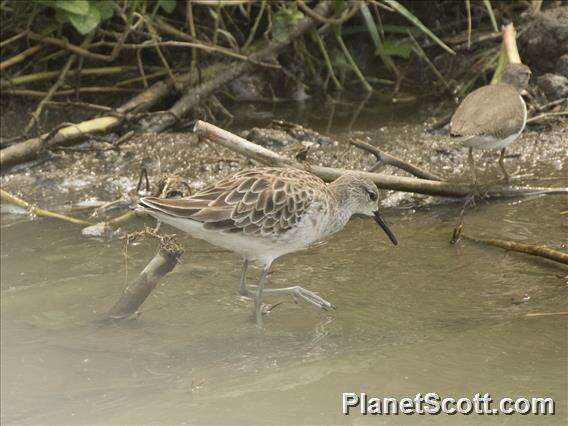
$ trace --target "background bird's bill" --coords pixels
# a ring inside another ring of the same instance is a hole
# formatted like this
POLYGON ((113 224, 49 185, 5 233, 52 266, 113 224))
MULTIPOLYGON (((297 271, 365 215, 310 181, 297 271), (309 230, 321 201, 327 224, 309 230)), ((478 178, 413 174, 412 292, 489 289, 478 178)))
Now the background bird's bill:
POLYGON ((394 245, 395 245, 399 244, 395 236, 388 226, 381 214, 377 209, 375 212, 374 210, 374 218, 376 223, 382 228, 389 238, 394 245))

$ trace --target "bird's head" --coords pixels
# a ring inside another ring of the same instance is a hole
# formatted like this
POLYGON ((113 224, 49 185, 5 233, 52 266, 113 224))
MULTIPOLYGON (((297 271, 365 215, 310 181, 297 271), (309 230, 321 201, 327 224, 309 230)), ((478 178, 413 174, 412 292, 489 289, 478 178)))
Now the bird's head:
POLYGON ((361 214, 367 216, 373 217, 375 221, 384 231, 395 246, 399 243, 380 213, 379 206, 379 195, 377 187, 371 179, 356 173, 346 173, 336 180, 333 184, 343 192, 340 202, 346 203, 352 214, 361 214))
POLYGON ((503 83, 509 84, 515 87, 520 91, 522 91, 527 88, 532 73, 529 67, 523 64, 519 63, 510 63, 506 65, 506 66, 502 76, 501 81, 503 83))

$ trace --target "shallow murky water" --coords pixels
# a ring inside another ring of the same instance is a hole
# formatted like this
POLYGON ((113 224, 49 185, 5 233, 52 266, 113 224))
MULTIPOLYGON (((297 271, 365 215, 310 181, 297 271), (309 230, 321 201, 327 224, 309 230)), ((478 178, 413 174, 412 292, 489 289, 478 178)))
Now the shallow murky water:
MULTIPOLYGON (((265 319, 266 330, 259 335, 253 322, 251 302, 237 297, 241 261, 234 255, 187 236, 179 236, 187 250, 181 263, 160 284, 145 303, 140 318, 104 325, 98 320, 154 254, 156 243, 149 241, 128 249, 128 276, 121 241, 104 242, 81 237, 78 227, 49 220, 30 222, 20 216, 1 216, 2 424, 492 424, 566 424, 568 417, 568 319, 567 315, 530 316, 526 314, 567 312, 568 304, 567 269, 551 262, 466 242, 454 247, 448 243, 462 204, 437 203, 417 210, 393 209, 384 211, 401 244, 394 248, 372 221, 357 218, 324 245, 277 260, 270 287, 298 284, 316 292, 337 306, 337 311, 326 312, 286 299, 265 319), (431 392, 456 398, 489 392, 493 398, 542 396, 556 399, 556 416, 410 416, 370 417, 341 415, 341 392, 365 392, 372 396, 404 397, 431 392)), ((555 196, 481 203, 466 215, 466 232, 473 235, 545 243, 557 247, 566 247, 568 226, 561 212, 568 209, 566 197, 555 196)), ((407 123, 414 110, 403 106, 385 111, 367 111, 367 118, 357 123, 356 129, 375 132, 374 141, 415 144, 422 131, 395 127, 407 123)), ((338 132, 346 130, 354 115, 338 109, 336 118, 312 108, 307 115, 300 110, 275 116, 338 132)), ((245 104, 243 127, 264 122, 274 116, 252 115, 245 104)), ((259 271, 251 269, 248 280, 256 280, 259 271)), ((391 193, 387 204, 398 205, 391 193)), ((559 180, 546 183, 567 186, 559 180)))
MULTIPOLYGON (((356 219, 325 245, 280 259, 275 265, 271 287, 300 283, 336 304, 338 309, 330 314, 286 299, 267 317, 265 333, 258 335, 253 322, 250 302, 238 299, 239 260, 231 253, 219 251, 205 242, 186 237, 182 239, 188 250, 181 263, 146 301, 140 318, 107 326, 96 322, 98 315, 111 305, 125 284, 125 265, 120 241, 107 243, 80 238, 74 226, 54 222, 16 223, 22 219, 4 216, 2 226, 2 423, 51 424, 203 424, 295 424, 438 423, 442 424, 487 423, 487 418, 430 416, 365 418, 356 414, 347 417, 340 414, 340 392, 363 392, 378 396, 405 396, 429 392, 456 397, 488 392, 495 398, 506 396, 552 396, 558 403, 555 417, 501 416, 492 418, 491 424, 565 424, 567 413, 567 316, 526 317, 527 313, 567 311, 566 270, 548 262, 469 243, 454 248, 448 241, 461 206, 454 204, 416 211, 386 211, 401 244, 396 248, 389 245, 381 231, 369 220, 356 219)), ((466 217, 467 233, 565 245, 566 222, 561 223, 559 212, 566 209, 565 199, 554 197, 481 204, 466 217)), ((135 277, 154 252, 154 243, 148 242, 129 249, 129 278, 135 277)), ((255 279, 258 271, 252 270, 248 279, 255 279)))

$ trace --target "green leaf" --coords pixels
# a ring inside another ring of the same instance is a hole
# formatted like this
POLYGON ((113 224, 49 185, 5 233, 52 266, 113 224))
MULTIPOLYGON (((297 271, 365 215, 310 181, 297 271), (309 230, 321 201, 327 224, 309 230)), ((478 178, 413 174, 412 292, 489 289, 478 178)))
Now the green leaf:
POLYGON ((425 26, 420 20, 401 4, 395 0, 384 0, 385 4, 386 3, 411 22, 445 50, 450 53, 455 55, 455 52, 425 26))
POLYGON ((89 14, 85 15, 78 15, 70 13, 68 15, 68 20, 74 27, 78 32, 84 35, 89 33, 97 27, 101 21, 101 16, 99 10, 94 7, 90 9, 89 14))
POLYGON ((384 40, 382 47, 382 53, 389 56, 396 56, 401 57, 405 59, 409 58, 413 50, 413 45, 409 43, 401 42, 399 43, 394 41, 388 40, 384 40))
POLYGON ((115 9, 116 4, 114 0, 98 0, 90 5, 97 8, 103 21, 109 19, 114 15, 115 9))
POLYGON ((176 0, 158 0, 159 7, 163 9, 166 13, 170 14, 175 10, 176 4, 176 0))
POLYGON ((46 7, 50 7, 55 8, 56 0, 36 0, 36 3, 42 6, 46 7))
POLYGON ((55 12, 55 18, 58 23, 63 24, 69 22, 68 15, 69 15, 68 12, 66 12, 60 9, 56 9, 55 12))
POLYGON ((281 8, 273 17, 273 29, 272 33, 274 41, 279 42, 283 42, 287 40, 289 36, 290 31, 295 25, 299 21, 304 18, 303 13, 296 9, 281 8))
POLYGON ((55 7, 70 13, 83 16, 88 14, 90 9, 88 0, 57 0, 55 3, 55 7))
POLYGON ((369 9, 367 5, 363 3, 360 10, 365 22, 368 31, 374 44, 376 49, 380 48, 380 39, 378 31, 377 26, 369 9))
POLYGON ((490 0, 484 0, 484 3, 488 13, 490 17, 491 22, 495 32, 499 32, 499 31, 496 20, 493 10, 490 0))

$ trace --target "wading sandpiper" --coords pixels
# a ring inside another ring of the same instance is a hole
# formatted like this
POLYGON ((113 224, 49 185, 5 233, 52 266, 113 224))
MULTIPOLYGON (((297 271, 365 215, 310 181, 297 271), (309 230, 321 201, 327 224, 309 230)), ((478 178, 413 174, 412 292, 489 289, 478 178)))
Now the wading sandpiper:
POLYGON ((373 217, 385 232, 393 244, 397 245, 397 240, 379 212, 377 188, 372 181, 355 173, 346 173, 328 185, 318 177, 308 172, 289 168, 255 168, 236 173, 187 198, 179 199, 141 198, 136 210, 145 212, 161 221, 215 245, 240 254, 244 258, 239 292, 254 299, 254 309, 257 325, 262 326, 262 300, 264 295, 290 295, 324 309, 333 308, 332 304, 310 291, 298 286, 276 289, 264 289, 272 262, 283 255, 301 250, 341 230, 355 213, 373 217), (258 285, 251 290, 246 284, 246 272, 249 262, 256 262, 263 268, 258 285))
POLYGON ((515 63, 506 66, 500 83, 484 86, 470 93, 461 103, 452 117, 450 124, 450 135, 469 148, 468 158, 475 183, 477 182, 473 153, 473 149, 501 149, 499 164, 506 181, 510 180, 503 163, 506 147, 519 137, 525 127, 527 118, 527 109, 521 93, 528 85, 531 73, 530 69, 526 65, 515 63))

